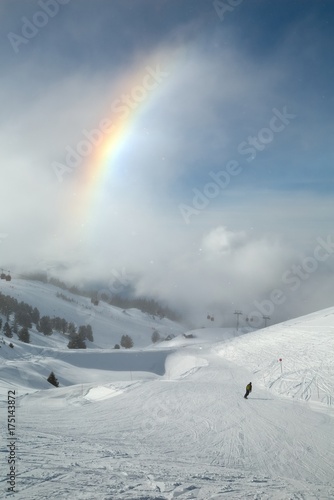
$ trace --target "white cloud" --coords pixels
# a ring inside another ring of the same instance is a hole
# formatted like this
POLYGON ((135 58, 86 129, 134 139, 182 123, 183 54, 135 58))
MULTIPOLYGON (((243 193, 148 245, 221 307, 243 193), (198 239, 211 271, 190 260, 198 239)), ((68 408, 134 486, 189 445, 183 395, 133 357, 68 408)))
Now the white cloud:
MULTIPOLYGON (((277 87, 288 88, 284 64, 253 64, 240 51, 230 48, 218 53, 208 53, 194 42, 186 44, 173 65, 169 56, 175 47, 160 48, 147 60, 135 60, 141 79, 147 65, 162 60, 170 74, 157 90, 156 96, 144 103, 109 177, 101 187, 101 193, 91 193, 87 199, 82 193, 84 168, 81 164, 59 184, 50 164, 54 161, 64 162, 67 145, 75 148, 83 136, 83 130, 95 128, 102 118, 110 118, 110 103, 138 84, 137 79, 131 80, 132 68, 115 76, 103 70, 88 78, 86 72, 77 70, 66 75, 60 72, 55 80, 44 79, 41 72, 32 61, 24 85, 17 79, 18 71, 7 74, 0 89, 5 104, 3 111, 11 118, 2 122, 0 132, 4 160, 2 201, 5 208, 0 215, 0 231, 9 235, 1 246, 2 260, 21 269, 42 262, 62 262, 68 267, 67 276, 72 280, 107 278, 123 268, 136 282, 137 292, 157 297, 194 314, 207 308, 252 307, 254 299, 263 297, 278 283, 284 270, 311 246, 317 235, 327 235, 331 220, 323 214, 333 213, 332 199, 304 193, 300 194, 262 190, 247 190, 241 181, 243 173, 186 226, 178 209, 179 203, 189 203, 193 187, 203 188, 210 170, 223 168, 229 159, 238 159, 237 146, 249 134, 267 124, 273 108, 282 102, 282 94, 277 87), (104 195, 100 205, 91 201, 97 194, 104 195)), ((242 167, 245 174, 260 178, 256 165, 242 167)), ((278 158, 268 155, 268 162, 277 166, 278 158)), ((291 128, 284 132, 290 139, 296 133, 291 128)), ((281 142, 277 139, 274 150, 279 151, 281 142)), ((304 128, 299 124, 298 134, 302 134, 304 128)), ((300 297, 299 292, 294 297, 294 303, 300 297)), ((320 284, 324 276, 319 272, 320 284)), ((318 296, 314 303, 321 304, 318 296)))

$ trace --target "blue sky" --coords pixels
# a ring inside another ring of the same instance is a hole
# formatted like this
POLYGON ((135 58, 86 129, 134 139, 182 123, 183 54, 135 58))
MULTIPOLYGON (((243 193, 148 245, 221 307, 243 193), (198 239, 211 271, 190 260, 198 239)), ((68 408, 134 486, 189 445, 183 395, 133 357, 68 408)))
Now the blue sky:
MULTIPOLYGON (((333 226, 333 34, 334 4, 330 1, 261 0, 221 2, 189 0, 9 1, 1 2, 1 61, 0 93, 3 105, 0 127, 3 161, 3 184, 9 187, 4 194, 0 233, 5 234, 1 246, 3 261, 19 269, 45 262, 65 262, 70 270, 67 278, 80 281, 83 275, 95 278, 123 268, 136 281, 138 293, 152 293, 170 303, 221 303, 252 309, 254 298, 243 290, 256 284, 255 296, 265 298, 291 264, 312 253, 318 237, 329 237, 333 226), (81 207, 82 169, 67 169, 60 182, 52 166, 56 162, 66 165, 66 148, 77 149, 85 130, 93 130, 103 118, 115 119, 110 115, 110 104, 130 90, 134 73, 144 82, 148 68, 159 68, 167 74, 138 107, 138 114, 101 188, 100 203, 91 210, 83 208, 81 220, 72 206, 81 207), (239 273, 246 254, 251 272, 239 273), (203 284, 203 293, 190 293, 195 285, 203 284), (231 282, 227 293, 218 284, 231 282), (212 186, 217 176, 227 182, 212 186), (24 253, 19 242, 26 241, 24 253), (259 252, 248 252, 255 245, 259 252)), ((328 296, 327 282, 332 278, 332 264, 329 258, 292 299, 294 311, 326 305, 334 296, 328 296), (322 296, 311 301, 312 279, 324 280, 322 296)), ((294 313, 281 307, 276 318, 294 313)))

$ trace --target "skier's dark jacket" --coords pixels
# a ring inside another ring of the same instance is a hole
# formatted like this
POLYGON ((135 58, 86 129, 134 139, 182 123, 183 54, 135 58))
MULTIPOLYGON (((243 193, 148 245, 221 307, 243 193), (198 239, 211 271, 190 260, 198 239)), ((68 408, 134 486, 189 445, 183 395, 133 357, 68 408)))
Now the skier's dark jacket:
POLYGON ((250 382, 248 385, 247 383, 246 390, 250 392, 252 391, 252 385, 250 382))

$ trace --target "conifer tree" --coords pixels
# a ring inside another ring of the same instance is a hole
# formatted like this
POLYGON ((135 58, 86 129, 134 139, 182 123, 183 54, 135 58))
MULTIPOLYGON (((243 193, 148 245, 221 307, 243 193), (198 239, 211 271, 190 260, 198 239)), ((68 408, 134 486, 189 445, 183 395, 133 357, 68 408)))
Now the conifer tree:
POLYGON ((91 342, 94 342, 94 340, 92 328, 90 324, 89 324, 87 325, 86 326, 86 335, 87 339, 91 342))
POLYGON ((47 379, 48 382, 56 387, 60 386, 59 385, 59 383, 53 371, 52 371, 47 379))
POLYGON ((7 320, 4 325, 3 329, 5 336, 9 337, 7 338, 11 338, 13 337, 12 330, 7 320))
POLYGON ((161 337, 158 331, 157 330, 154 330, 153 334, 152 332, 152 336, 151 339, 153 343, 155 343, 159 341, 160 339, 161 341, 161 337))
POLYGON ((23 327, 19 330, 18 335, 18 337, 20 341, 27 343, 30 343, 30 336, 29 331, 27 327, 23 327))
POLYGON ((69 333, 70 337, 72 337, 76 336, 77 332, 77 330, 75 324, 73 322, 69 322, 71 323, 68 323, 67 328, 67 332, 69 333))
POLYGON ((78 335, 80 334, 74 334, 76 335, 72 335, 71 338, 68 343, 67 347, 70 349, 86 349, 86 345, 84 340, 78 335))
POLYGON ((128 335, 123 335, 121 338, 120 345, 125 348, 132 348, 134 344, 132 338, 128 335))
POLYGON ((40 318, 39 325, 39 331, 43 333, 45 335, 51 335, 52 333, 52 327, 51 318, 48 316, 43 316, 40 318))

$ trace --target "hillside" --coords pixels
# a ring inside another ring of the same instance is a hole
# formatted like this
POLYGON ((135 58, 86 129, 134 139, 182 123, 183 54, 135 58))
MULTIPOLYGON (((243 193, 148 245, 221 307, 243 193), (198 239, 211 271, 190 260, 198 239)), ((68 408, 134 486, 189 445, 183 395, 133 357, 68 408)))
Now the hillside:
MULTIPOLYGON (((152 332, 157 329, 163 338, 169 335, 176 335, 185 331, 184 327, 166 318, 161 319, 157 316, 153 316, 135 309, 123 310, 100 301, 98 306, 94 306, 89 298, 74 294, 52 285, 36 281, 16 279, 8 283, 0 279, 0 292, 9 295, 38 309, 42 315, 63 317, 69 322, 79 325, 91 324, 94 335, 94 344, 89 347, 113 348, 115 344, 119 342, 122 335, 126 334, 136 337, 135 347, 145 347, 151 343, 152 332)), ((65 341, 52 336, 52 339, 56 339, 56 346, 65 346, 65 341)), ((33 339, 38 343, 43 342, 39 337, 33 339)))
MULTIPOLYGON (((147 500, 197 499, 202 500, 232 499, 287 500, 329 499, 334 497, 333 476, 334 454, 332 444, 334 436, 333 411, 334 377, 333 349, 334 345, 333 329, 334 307, 258 331, 237 336, 235 331, 217 328, 188 331, 186 339, 182 332, 171 341, 122 351, 94 346, 83 351, 69 350, 62 345, 45 346, 27 345, 15 340, 14 350, 3 344, 0 350, 1 421, 7 421, 7 389, 16 391, 18 470, 16 477, 16 498, 41 500, 49 497, 62 499, 147 500), (61 387, 54 388, 44 380, 52 368, 55 372, 61 387), (243 400, 244 387, 251 379, 254 390, 247 401, 243 400)), ((138 338, 146 325, 155 325, 155 320, 133 310, 129 316, 113 310, 112 322, 132 321, 135 345, 137 341, 135 321, 139 319, 138 338)), ((66 314, 69 304, 46 299, 45 288, 40 297, 34 287, 35 305, 54 307, 54 314, 66 314)), ((110 314, 109 305, 95 316, 96 325, 110 314)), ((27 300, 29 289, 21 285, 14 290, 27 300)), ((7 476, 8 465, 5 459, 1 465, 2 478, 7 476)), ((101 329, 98 343, 109 338, 101 329)), ((6 460, 9 450, 4 446, 0 449, 6 460)), ((4 480, 1 486, 6 491, 4 480)))

